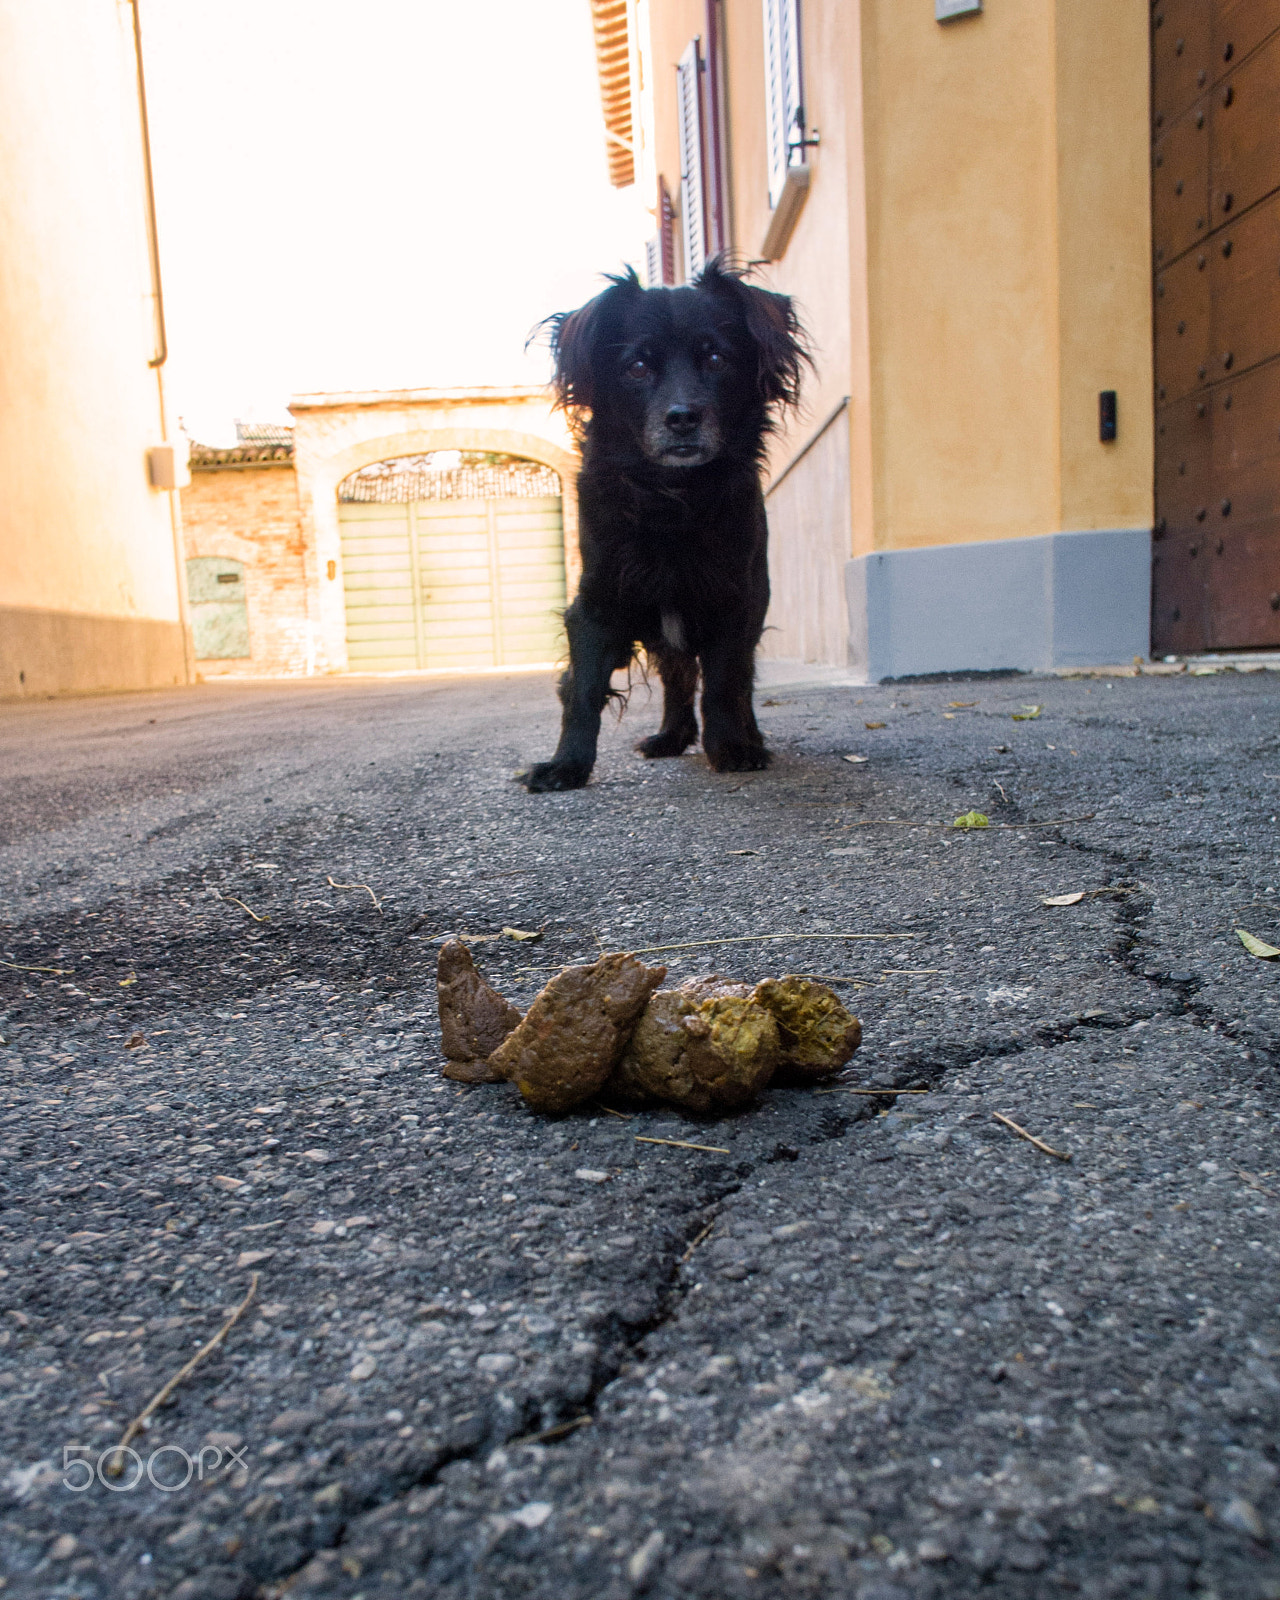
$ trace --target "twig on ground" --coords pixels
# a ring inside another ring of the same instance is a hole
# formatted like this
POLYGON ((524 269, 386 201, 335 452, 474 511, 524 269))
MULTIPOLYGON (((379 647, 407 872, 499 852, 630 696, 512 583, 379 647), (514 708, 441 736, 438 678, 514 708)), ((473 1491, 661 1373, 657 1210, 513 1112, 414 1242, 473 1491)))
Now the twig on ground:
POLYGON ((249 914, 253 920, 260 923, 269 922, 270 918, 268 914, 258 914, 242 900, 233 895, 223 895, 220 890, 214 889, 213 894, 218 898, 226 902, 233 903, 239 906, 249 914))
POLYGON ((243 909, 256 921, 262 923, 269 922, 270 918, 269 914, 259 914, 254 911, 244 902, 237 897, 233 896, 225 896, 226 899, 238 905, 243 909))
POLYGON ((712 1153, 731 1154, 729 1149, 721 1147, 712 1147, 689 1142, 644 1136, 635 1136, 638 1143, 642 1142, 708 1152, 712 1153))
POLYGON ((511 1441, 511 1447, 541 1443, 553 1440, 592 1422, 593 1418, 588 1413, 559 1424, 535 1434, 525 1436, 511 1441))
POLYGON ((362 890, 369 894, 376 910, 382 915, 382 903, 369 885, 356 883, 346 884, 337 883, 331 876, 327 876, 327 883, 336 889, 343 890, 362 890))
POLYGON ((632 1120, 631 1114, 623 1113, 600 1103, 598 1109, 608 1114, 623 1120, 632 1120))
POLYGON ((898 975, 938 975, 947 969, 882 969, 881 976, 898 975))
POLYGON ((73 969, 68 969, 20 964, 6 961, 0 961, 0 965, 13 970, 71 976, 75 975, 73 969))
MULTIPOLYGON (((974 831, 990 831, 994 830, 1021 831, 1026 829, 1054 827, 1094 820, 1096 814, 1091 813, 1075 817, 1017 824, 997 823, 988 823, 985 828, 974 831)), ((880 825, 887 826, 954 828, 954 822, 927 820, 872 819, 859 819, 844 825, 846 827, 880 825)))
POLYGON ((714 1218, 691 1240, 680 1259, 682 1264, 687 1263, 699 1246, 703 1243, 713 1230, 715 1225, 714 1218))
POLYGON ((879 985, 874 981, 853 977, 824 974, 800 973, 795 975, 810 981, 832 984, 847 984, 862 987, 874 987, 879 985))
POLYGON ((1072 1157, 1070 1153, 1060 1152, 1030 1133, 1011 1119, 998 1112, 992 1112, 994 1119, 1002 1123, 1018 1135, 1032 1144, 1037 1148, 1054 1158, 1066 1162, 1071 1161, 1072 1157))
POLYGON ((815 1089, 815 1093, 825 1094, 834 1093, 846 1093, 870 1096, 894 1096, 908 1094, 927 1094, 932 1091, 924 1089, 909 1089, 833 1086, 833 1087, 815 1089))
POLYGON ((1274 1192, 1263 1185, 1257 1176, 1243 1169, 1238 1169, 1238 1176, 1250 1186, 1267 1197, 1276 1198, 1274 1192))
POLYGON ((907 940, 919 937, 916 933, 776 933, 706 939, 638 948, 630 951, 632 955, 752 942, 813 940, 837 942, 871 940, 907 940))
POLYGON ((107 1469, 109 1476, 119 1476, 123 1470, 123 1463, 118 1457, 144 1427, 151 1416, 169 1397, 183 1380, 191 1374, 223 1341, 255 1297, 259 1281, 259 1274, 254 1272, 248 1292, 219 1329, 196 1353, 153 1397, 143 1409, 129 1424, 119 1444, 115 1449, 115 1458, 107 1469))

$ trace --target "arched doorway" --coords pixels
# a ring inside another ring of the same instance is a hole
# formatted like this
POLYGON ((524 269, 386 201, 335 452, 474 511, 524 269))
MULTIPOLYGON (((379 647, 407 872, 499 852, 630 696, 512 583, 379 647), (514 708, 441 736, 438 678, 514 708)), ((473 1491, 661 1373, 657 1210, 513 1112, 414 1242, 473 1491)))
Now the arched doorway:
POLYGON ((562 615, 566 599, 562 486, 558 473, 541 462, 506 454, 451 449, 378 461, 357 469, 337 486, 348 663, 353 670, 382 671, 425 669, 468 671, 485 668, 553 664, 565 654, 562 615))

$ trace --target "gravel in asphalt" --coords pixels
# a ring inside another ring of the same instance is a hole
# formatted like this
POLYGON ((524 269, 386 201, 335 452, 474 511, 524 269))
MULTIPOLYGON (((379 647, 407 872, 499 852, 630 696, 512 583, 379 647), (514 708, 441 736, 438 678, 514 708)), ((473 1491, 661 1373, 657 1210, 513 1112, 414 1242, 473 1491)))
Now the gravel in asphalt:
POLYGON ((699 756, 646 764, 629 747, 658 720, 642 688, 606 735, 591 787, 531 797, 511 777, 555 742, 551 675, 233 686, 0 706, 0 1262, 0 1561, 7 1595, 89 1600, 411 1597, 850 1596, 873 1600, 989 1595, 1280 1600, 1280 1313, 1277 1262, 1280 965, 1247 954, 1234 928, 1280 943, 1280 734, 1272 675, 987 680, 855 688, 790 684, 761 691, 770 771, 717 777, 699 756), (461 1086, 441 1078, 433 978, 439 942, 466 933, 485 977, 523 1007, 560 964, 653 945, 675 980, 714 969, 749 981, 790 970, 825 976, 864 1020, 864 1046, 833 1086, 771 1089, 755 1110, 713 1120, 594 1104, 559 1120, 530 1115, 510 1085, 461 1086), (105 1452, 246 1297, 243 1315, 134 1438, 119 1478, 105 1452), (1069 1161, 1019 1137, 998 1111, 1069 1161), (992 826, 952 828, 971 809, 992 826))

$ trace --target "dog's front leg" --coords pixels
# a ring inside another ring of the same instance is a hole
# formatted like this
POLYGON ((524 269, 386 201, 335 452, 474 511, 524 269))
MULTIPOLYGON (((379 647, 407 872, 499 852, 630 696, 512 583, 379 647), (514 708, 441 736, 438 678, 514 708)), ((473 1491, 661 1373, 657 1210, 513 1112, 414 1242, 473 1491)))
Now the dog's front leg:
POLYGON ((755 639, 743 634, 718 641, 700 652, 703 680, 702 711, 704 749, 712 768, 719 772, 757 770, 768 767, 770 758, 754 716, 753 694, 755 639))
POLYGON ((694 710, 698 673, 697 659, 690 654, 668 648, 647 648, 646 653, 658 672, 663 685, 664 711, 660 730, 636 744, 637 751, 649 759, 679 756, 698 739, 698 726, 694 710))
POLYGON ((587 783, 594 765, 602 710, 607 700, 612 672, 626 665, 630 657, 630 644, 574 603, 564 615, 570 650, 570 665, 560 680, 559 695, 563 707, 561 736, 553 759, 534 765, 522 779, 530 793, 580 788, 587 783))

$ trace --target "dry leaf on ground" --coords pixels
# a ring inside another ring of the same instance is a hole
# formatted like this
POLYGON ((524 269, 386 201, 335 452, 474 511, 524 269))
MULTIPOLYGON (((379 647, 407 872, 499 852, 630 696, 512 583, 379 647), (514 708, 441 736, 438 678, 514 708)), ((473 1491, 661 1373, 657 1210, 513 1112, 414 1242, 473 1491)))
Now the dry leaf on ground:
POLYGON ((866 755, 850 753, 844 755, 843 759, 847 762, 854 764, 866 763, 869 759, 866 755))
POLYGON ((1041 903, 1046 906, 1068 906, 1078 904, 1086 898, 1086 891, 1075 891, 1069 893, 1043 898, 1041 903))
POLYGON ((1235 932, 1247 951, 1258 958, 1270 960, 1280 956, 1280 947, 1272 945, 1243 929, 1237 928, 1235 932))
POLYGON ((503 935, 519 942, 535 941, 541 938, 545 930, 524 930, 508 926, 504 926, 501 931, 503 935))
POLYGON ((863 724, 868 730, 877 729, 882 729, 887 727, 887 723, 883 721, 868 721, 863 724))

